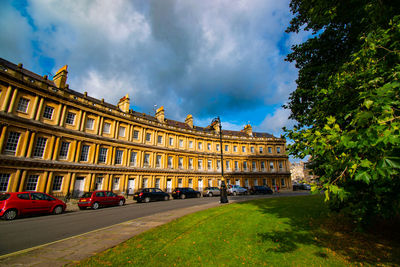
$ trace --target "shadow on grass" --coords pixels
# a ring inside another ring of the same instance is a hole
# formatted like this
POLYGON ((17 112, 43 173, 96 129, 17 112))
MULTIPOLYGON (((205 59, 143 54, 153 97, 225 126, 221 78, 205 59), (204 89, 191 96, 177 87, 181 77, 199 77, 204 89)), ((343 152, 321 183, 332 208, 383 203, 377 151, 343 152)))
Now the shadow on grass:
POLYGON ((265 200, 258 200, 237 204, 242 205, 253 205, 264 214, 273 215, 279 218, 285 218, 285 223, 290 226, 289 230, 283 230, 256 233, 262 243, 269 242, 276 244, 273 248, 267 247, 266 252, 287 253, 294 252, 302 246, 314 245, 322 250, 313 254, 323 259, 329 257, 329 255, 338 255, 351 264, 392 265, 398 266, 400 263, 400 243, 398 240, 388 239, 369 233, 363 233, 355 232, 351 223, 344 217, 335 213, 330 213, 321 196, 299 196, 301 197, 280 198, 265 200))

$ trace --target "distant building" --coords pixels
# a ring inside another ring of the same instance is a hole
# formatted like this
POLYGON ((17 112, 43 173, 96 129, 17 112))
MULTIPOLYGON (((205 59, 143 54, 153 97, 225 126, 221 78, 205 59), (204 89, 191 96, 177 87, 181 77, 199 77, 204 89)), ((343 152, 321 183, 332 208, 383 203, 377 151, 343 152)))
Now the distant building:
POLYGON ((311 169, 308 168, 309 162, 305 162, 301 161, 299 162, 291 163, 290 166, 291 179, 292 183, 299 183, 303 182, 310 183, 314 182, 316 177, 313 173, 311 169))
POLYGON ((277 185, 282 188, 291 188, 288 158, 285 152, 286 140, 267 133, 255 133, 249 124, 241 131, 222 130, 223 143, 220 147, 218 124, 201 127, 195 126, 191 115, 187 116, 184 123, 165 118, 163 106, 152 116, 130 110, 130 97, 126 94, 116 106, 91 97, 86 92, 80 93, 70 89, 67 83, 67 66, 62 67, 50 81, 46 75, 42 77, 23 68, 22 64, 17 65, 0 58, 0 192, 9 192, 29 190, 61 195, 72 194, 78 195, 85 191, 101 189, 132 193, 140 188, 149 187, 157 187, 169 191, 176 187, 192 187, 200 190, 208 186, 219 186, 221 182, 221 168, 224 168, 227 183, 249 187, 255 185, 277 185), (224 156, 223 163, 220 157, 222 148, 224 156))

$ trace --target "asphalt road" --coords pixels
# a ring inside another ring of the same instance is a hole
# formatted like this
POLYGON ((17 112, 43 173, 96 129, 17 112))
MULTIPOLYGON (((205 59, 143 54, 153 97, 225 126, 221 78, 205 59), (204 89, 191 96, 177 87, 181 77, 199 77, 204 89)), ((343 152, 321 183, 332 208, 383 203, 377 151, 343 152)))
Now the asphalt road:
MULTIPOLYGON (((69 212, 59 215, 46 215, 22 218, 11 221, 0 221, 0 255, 3 255, 59 240, 92 231, 98 229, 134 219, 159 213, 169 211, 173 212, 178 209, 214 202, 219 202, 219 197, 215 197, 209 198, 199 198, 180 200, 174 200, 146 203, 134 203, 119 207, 112 207, 95 210, 86 210, 73 212, 69 212)), ((229 200, 244 200, 265 197, 271 197, 291 195, 289 192, 277 195, 257 196, 230 196, 229 200)))

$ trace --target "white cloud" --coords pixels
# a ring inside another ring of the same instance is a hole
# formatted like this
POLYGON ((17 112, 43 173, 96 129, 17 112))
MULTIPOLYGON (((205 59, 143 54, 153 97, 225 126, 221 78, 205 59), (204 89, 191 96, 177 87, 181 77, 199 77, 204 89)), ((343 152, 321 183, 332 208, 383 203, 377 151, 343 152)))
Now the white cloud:
POLYGON ((7 59, 16 63, 27 63, 26 66, 31 66, 34 61, 32 54, 33 49, 31 41, 33 36, 32 30, 26 18, 25 18, 18 12, 10 6, 6 5, 7 1, 0 1, 0 57, 7 59))
POLYGON ((260 125, 256 127, 257 131, 265 131, 274 135, 275 136, 279 137, 283 132, 282 128, 285 127, 289 128, 293 126, 294 125, 294 121, 289 119, 290 113, 290 111, 286 109, 282 108, 279 108, 275 110, 273 114, 268 114, 260 125))
MULTIPOLYGON (((228 112, 237 114, 238 120, 224 122, 224 129, 241 130, 244 125, 238 125, 235 121, 248 121, 254 118, 241 118, 243 110, 248 115, 250 110, 264 108, 268 112, 267 105, 275 106, 282 104, 295 87, 294 83, 297 73, 291 65, 284 61, 280 45, 284 45, 284 31, 290 20, 288 1, 262 0, 243 1, 219 0, 198 1, 194 0, 130 1, 126 0, 101 1, 83 0, 59 1, 55 0, 28 1, 27 11, 34 24, 34 30, 19 16, 16 24, 20 26, 11 34, 13 38, 11 42, 24 44, 19 50, 28 54, 37 53, 30 47, 29 40, 35 41, 45 57, 53 58, 55 62, 54 72, 63 65, 69 64, 68 82, 71 88, 80 92, 87 91, 89 95, 116 104, 121 97, 129 92, 131 103, 147 113, 152 113, 153 104, 165 107, 167 117, 183 121, 188 113, 205 122, 210 117, 228 112)), ((16 10, 8 12, 9 16, 18 16, 16 10)), ((6 46, 1 38, 0 51, 6 46)), ((18 54, 17 49, 7 54, 18 54)), ((259 128, 270 129, 263 124, 259 128)), ((10 56, 6 55, 6 59, 15 60, 10 56)), ((293 41, 289 38, 287 44, 293 41)))

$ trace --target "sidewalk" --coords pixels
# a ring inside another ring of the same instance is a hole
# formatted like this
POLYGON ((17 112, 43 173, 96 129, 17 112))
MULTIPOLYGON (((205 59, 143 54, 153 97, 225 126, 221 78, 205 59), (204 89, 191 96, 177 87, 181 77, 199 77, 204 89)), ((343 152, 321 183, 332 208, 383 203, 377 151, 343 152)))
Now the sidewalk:
MULTIPOLYGON (((172 213, 170 211, 156 214, 136 219, 107 227, 76 236, 57 241, 29 249, 9 254, 6 256, 0 256, 0 266, 48 266, 54 267, 59 266, 72 265, 84 259, 115 246, 137 235, 150 229, 167 223, 180 217, 203 210, 221 205, 216 200, 215 202, 177 210, 172 213)), ((78 210, 76 203, 70 202, 67 207, 68 211, 78 210)), ((289 194, 279 194, 279 196, 292 195, 298 195, 294 191, 289 194)), ((230 199, 230 203, 240 202, 240 200, 234 200, 230 199)), ((132 198, 126 203, 133 203, 132 198)))

